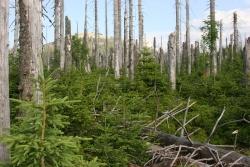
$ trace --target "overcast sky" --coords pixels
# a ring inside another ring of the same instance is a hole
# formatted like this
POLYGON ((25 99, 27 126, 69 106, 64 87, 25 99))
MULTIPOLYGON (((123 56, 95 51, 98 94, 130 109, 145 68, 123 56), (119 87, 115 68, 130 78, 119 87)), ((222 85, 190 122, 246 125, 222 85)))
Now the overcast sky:
MULTIPOLYGON (((145 35, 148 42, 152 43, 154 35, 157 39, 159 47, 161 36, 163 40, 163 47, 167 45, 167 40, 169 33, 174 31, 175 27, 175 0, 142 0, 143 2, 144 23, 145 35)), ((232 25, 233 12, 237 11, 239 19, 239 30, 243 40, 246 36, 250 36, 250 0, 216 0, 216 19, 218 20, 222 19, 224 24, 224 37, 229 36, 229 34, 233 32, 232 25)), ((191 37, 191 41, 200 40, 200 28, 202 25, 202 21, 208 16, 209 10, 209 4, 208 0, 190 0, 191 37)), ((79 33, 83 31, 84 15, 84 0, 65 0, 65 15, 69 16, 72 22, 72 34, 76 33, 78 24, 79 33)), ((105 33, 105 11, 104 4, 105 0, 98 0, 99 18, 99 29, 100 33, 105 33)), ((88 14, 88 25, 89 31, 94 31, 94 0, 88 0, 89 7, 88 14)), ((109 15, 108 19, 109 31, 109 35, 113 36, 113 0, 108 0, 108 8, 109 15)), ((48 21, 44 21, 44 33, 48 42, 53 41, 53 28, 48 21)), ((181 0, 181 17, 183 40, 185 40, 184 36, 185 30, 185 0, 181 0)), ((44 0, 49 2, 46 7, 48 12, 48 16, 53 20, 53 0, 44 0)), ((137 13, 137 0, 134 0, 135 22, 135 36, 137 36, 137 28, 138 30, 137 22, 138 18, 137 13)), ((11 26, 10 37, 10 43, 13 44, 13 26, 11 26)), ((14 19, 14 9, 11 9, 10 24, 14 19)), ((123 5, 126 0, 122 0, 123 5)))

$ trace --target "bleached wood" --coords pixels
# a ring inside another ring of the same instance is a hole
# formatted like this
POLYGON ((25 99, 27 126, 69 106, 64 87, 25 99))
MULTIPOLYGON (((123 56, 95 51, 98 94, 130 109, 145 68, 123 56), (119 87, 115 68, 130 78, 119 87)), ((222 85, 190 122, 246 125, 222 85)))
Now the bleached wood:
MULTIPOLYGON (((9 1, 7 0, 1 0, 0 3, 0 138, 3 134, 4 135, 9 133, 10 123, 10 116, 9 95, 9 70, 8 53, 9 55, 8 49, 9 51, 8 44, 8 25, 9 9, 8 11, 9 5, 9 1)), ((0 143, 0 161, 5 162, 9 161, 9 154, 7 148, 4 144, 0 143)))
POLYGON ((175 90, 176 88, 176 42, 175 44, 176 39, 174 38, 176 38, 175 33, 171 33, 169 37, 168 45, 168 49, 169 65, 169 76, 171 84, 172 89, 175 90))

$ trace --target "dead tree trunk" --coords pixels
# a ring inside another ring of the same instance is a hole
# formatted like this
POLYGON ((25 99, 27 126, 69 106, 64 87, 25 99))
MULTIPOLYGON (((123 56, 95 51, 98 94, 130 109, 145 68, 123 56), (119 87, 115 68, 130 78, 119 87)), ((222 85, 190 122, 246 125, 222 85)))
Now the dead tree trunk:
POLYGON ((245 70, 246 81, 247 85, 250 85, 250 37, 246 40, 245 53, 245 61, 244 59, 245 63, 245 68, 244 72, 245 70))
POLYGON ((144 35, 143 28, 143 20, 142 5, 142 0, 138 0, 138 13, 139 17, 138 15, 139 21, 139 49, 140 51, 143 47, 143 33, 144 35))
POLYGON ((120 72, 119 68, 120 70, 119 64, 120 66, 119 60, 120 54, 119 39, 120 41, 119 33, 120 35, 119 30, 119 21, 118 10, 119 10, 118 8, 119 4, 117 0, 114 0, 114 50, 115 58, 114 56, 115 62, 115 78, 119 78, 120 76, 120 72))
POLYGON ((65 24, 64 26, 64 0, 61 0, 60 7, 60 66, 61 70, 64 70, 65 64, 65 48, 64 50, 65 44, 64 28, 65 24))
POLYGON ((180 73, 181 68, 181 64, 180 49, 180 0, 176 0, 176 37, 175 35, 176 43, 175 41, 176 46, 175 49, 176 47, 176 53, 177 63, 176 61, 177 68, 177 72, 180 73))
MULTIPOLYGON (((212 61, 212 67, 211 71, 214 76, 217 75, 217 62, 216 45, 216 39, 213 39, 212 35, 211 38, 211 45, 212 45, 210 49, 211 49, 210 51, 211 61, 212 59, 211 63, 212 61)), ((215 0, 210 0, 210 20, 211 30, 213 33, 215 29, 216 31, 216 27, 215 12, 215 0)))
POLYGON ((33 83, 33 79, 37 80, 39 76, 43 77, 43 65, 41 56, 42 52, 42 24, 41 20, 42 14, 42 10, 41 1, 23 0, 19 0, 20 22, 20 34, 19 38, 20 50, 20 85, 19 89, 21 93, 21 98, 24 100, 32 100, 32 97, 38 104, 40 100, 41 94, 38 90, 39 86, 37 82, 34 86, 33 83), (34 93, 33 88, 36 88, 34 93))
POLYGON ((195 41, 195 51, 194 55, 195 59, 194 65, 196 70, 198 69, 198 63, 200 52, 199 46, 200 48, 199 43, 198 41, 195 41))
POLYGON ((191 74, 192 68, 192 60, 191 55, 190 40, 190 16, 189 12, 190 14, 189 9, 189 0, 186 0, 186 45, 187 45, 186 47, 187 51, 188 67, 188 74, 191 74))
POLYGON ((222 20, 220 22, 220 35, 219 50, 219 69, 221 72, 222 64, 223 52, 222 48, 223 32, 222 33, 223 29, 222 30, 223 25, 222 20))
POLYGON ((124 64, 126 76, 128 77, 129 71, 128 65, 129 63, 129 54, 128 50, 129 48, 129 22, 128 7, 128 2, 129 1, 125 0, 125 4, 124 19, 124 64))
POLYGON ((118 59, 119 65, 119 71, 123 65, 123 61, 122 61, 123 59, 122 46, 121 42, 122 44, 122 30, 121 15, 121 0, 118 0, 118 29, 119 27, 118 31, 119 35, 119 39, 118 43, 119 41, 118 47, 119 45, 119 50, 118 54, 119 52, 118 57, 119 55, 118 59))
POLYGON ((175 90, 176 88, 176 46, 175 41, 176 41, 175 37, 176 38, 174 33, 171 33, 169 37, 168 45, 168 49, 169 65, 169 76, 171 84, 172 89, 175 90))
POLYGON ((233 54, 234 50, 233 52, 234 48, 233 50, 234 46, 234 36, 232 33, 230 36, 230 43, 229 47, 230 51, 229 50, 230 54, 230 57, 232 61, 234 58, 234 52, 233 54))
MULTIPOLYGON (((54 34, 54 49, 56 57, 56 58, 59 57, 60 49, 60 13, 61 7, 60 9, 61 4, 61 0, 55 0, 54 15, 54 21, 55 25, 54 34)), ((54 60, 54 55, 52 58, 53 62, 54 60)))
POLYGON ((233 54, 237 54, 238 52, 239 47, 239 43, 238 28, 238 17, 236 12, 234 12, 233 17, 234 31, 234 40, 233 51, 234 49, 233 54))
POLYGON ((19 19, 20 19, 19 14, 19 9, 18 0, 15 0, 15 22, 14 37, 14 42, 13 51, 13 55, 16 56, 18 47, 18 43, 19 39, 18 41, 19 35, 20 26, 19 19))
POLYGON ((89 49, 89 51, 86 56, 86 59, 84 63, 85 69, 86 72, 89 73, 91 72, 90 61, 90 52, 88 40, 88 25, 87 27, 88 21, 88 0, 85 0, 85 14, 84 19, 85 17, 84 22, 84 31, 83 44, 85 47, 89 49))
POLYGON ((71 69, 72 65, 72 58, 71 49, 72 45, 71 32, 71 22, 67 16, 65 18, 65 70, 67 71, 71 69))
POLYGON ((84 13, 85 11, 84 22, 84 33, 83 42, 87 48, 88 38, 88 24, 87 26, 88 22, 88 12, 87 14, 88 10, 88 0, 85 0, 85 9, 84 13))
POLYGON ((154 57, 157 61, 156 48, 156 37, 154 37, 153 44, 153 51, 154 57))
MULTIPOLYGON (((9 51, 8 44, 8 32, 9 5, 9 1, 7 0, 1 0, 0 3, 0 84, 0 132, 0 136, 5 135, 9 133, 10 123, 10 115, 9 96, 9 72, 8 49, 9 51)), ((10 156, 7 148, 4 144, 0 143, 0 161, 5 163, 9 161, 10 156)))
POLYGON ((98 29, 98 0, 95 0, 95 11, 94 9, 95 13, 94 11, 95 15, 95 33, 94 46, 95 44, 94 49, 94 55, 96 66, 99 67, 100 65, 99 51, 98 48, 99 50, 98 45, 98 39, 99 41, 98 36, 98 32, 99 34, 98 29))
POLYGON ((129 75, 130 79, 134 80, 134 55, 133 48, 134 44, 133 35, 133 23, 134 25, 133 20, 133 0, 129 0, 129 75))
POLYGON ((108 56, 109 58, 108 51, 108 7, 107 0, 105 0, 105 66, 104 64, 105 68, 108 68, 109 61, 107 60, 109 60, 108 56))

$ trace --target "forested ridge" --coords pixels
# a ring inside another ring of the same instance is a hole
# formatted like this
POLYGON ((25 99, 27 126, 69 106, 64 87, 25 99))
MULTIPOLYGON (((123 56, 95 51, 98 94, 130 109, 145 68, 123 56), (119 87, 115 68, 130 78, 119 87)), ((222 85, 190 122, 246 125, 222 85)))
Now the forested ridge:
POLYGON ((13 47, 8 46, 8 28, 9 0, 0 0, 0 6, 0 165, 6 167, 99 167, 103 166, 112 167, 172 167, 176 166, 205 167, 212 166, 217 167, 250 166, 250 67, 250 38, 240 42, 237 13, 232 13, 232 34, 226 45, 222 45, 223 35, 223 20, 216 20, 216 0, 209 0, 209 15, 201 27, 202 36, 192 44, 190 37, 189 6, 189 0, 185 0, 186 30, 185 34, 186 38, 182 45, 180 38, 180 0, 175 0, 176 14, 176 27, 168 38, 167 49, 157 46, 155 37, 151 48, 145 44, 143 5, 143 0, 112 0, 114 18, 109 18, 107 14, 109 3, 105 0, 105 14, 99 15, 98 0, 94 0, 94 18, 89 18, 86 13, 90 7, 88 0, 83 0, 84 19, 84 35, 72 34, 70 17, 64 16, 64 0, 53 0, 53 18, 47 17, 47 1, 15 0, 15 39, 13 47), (43 23, 42 18, 48 19, 54 29, 54 42, 47 44, 43 44, 43 23), (98 26, 98 16, 105 17, 106 22, 104 38, 99 37, 98 26), (114 19, 114 34, 109 38, 108 31, 108 19, 114 19), (87 25, 88 19, 93 19, 95 23, 95 31, 92 37, 87 25), (138 8, 138 19, 135 23, 134 6, 138 8), (138 40, 134 33, 135 24, 138 24, 138 40))

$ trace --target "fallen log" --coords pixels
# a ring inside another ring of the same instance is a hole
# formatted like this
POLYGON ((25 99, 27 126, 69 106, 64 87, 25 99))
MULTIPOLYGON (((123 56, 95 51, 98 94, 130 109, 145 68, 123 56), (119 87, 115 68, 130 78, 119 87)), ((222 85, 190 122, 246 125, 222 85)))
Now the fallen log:
MULTIPOLYGON (((219 164, 222 162, 228 164, 225 166, 237 166, 250 167, 250 157, 240 154, 234 151, 227 150, 216 147, 209 144, 205 144, 196 142, 191 143, 189 140, 184 137, 179 137, 172 135, 158 132, 158 135, 156 135, 156 138, 158 142, 159 142, 161 146, 180 145, 197 148, 196 152, 197 156, 196 154, 192 159, 202 159, 211 158, 211 156, 214 160, 213 161, 214 164, 219 164)), ((185 149, 191 154, 195 151, 192 149, 185 149)))

